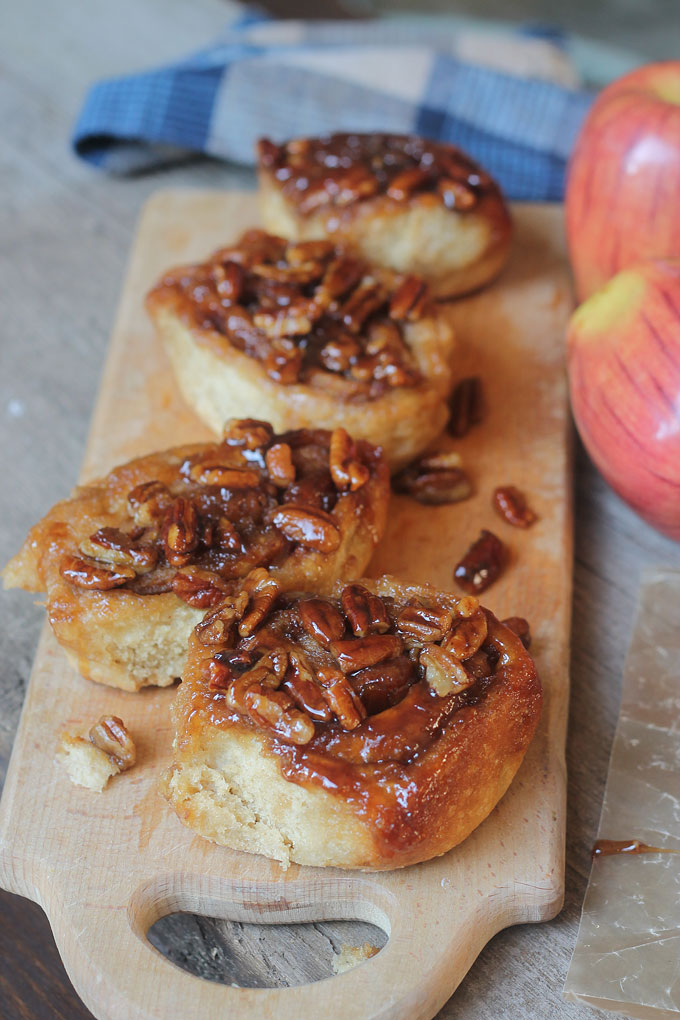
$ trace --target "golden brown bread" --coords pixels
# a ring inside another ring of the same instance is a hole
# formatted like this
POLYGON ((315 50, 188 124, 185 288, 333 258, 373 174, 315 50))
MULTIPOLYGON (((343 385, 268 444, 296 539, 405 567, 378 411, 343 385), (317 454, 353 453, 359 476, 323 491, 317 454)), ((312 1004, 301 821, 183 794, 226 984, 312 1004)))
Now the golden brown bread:
POLYGON ((301 431, 276 436, 267 423, 248 420, 230 423, 223 442, 184 446, 132 460, 100 480, 77 488, 72 497, 56 505, 31 531, 23 547, 3 571, 5 586, 47 592, 46 608, 54 633, 75 666, 85 677, 131 691, 148 684, 168 685, 182 673, 190 633, 210 606, 241 587, 252 605, 265 598, 271 585, 269 573, 285 588, 304 586, 317 590, 329 589, 338 577, 365 568, 384 529, 389 495, 389 473, 380 452, 365 442, 354 443, 345 432, 301 431))
POLYGON ((506 263, 512 233, 510 216, 498 186, 480 166, 457 147, 413 136, 355 133, 296 139, 277 145, 264 138, 259 144, 259 201, 262 220, 268 230, 300 242, 325 237, 350 244, 371 262, 404 273, 415 273, 427 280, 435 297, 453 297, 478 288, 492 280, 506 263))
POLYGON ((204 263, 172 270, 150 291, 147 309, 163 341, 185 399, 209 426, 219 433, 226 417, 248 414, 271 421, 277 430, 305 427, 344 427, 355 437, 382 446, 392 467, 402 466, 430 444, 446 424, 454 335, 446 317, 429 301, 425 284, 414 276, 401 277, 388 270, 378 270, 326 240, 297 245, 253 229, 231 247, 220 250, 204 263))
POLYGON ((184 824, 212 841, 288 863, 382 870, 403 867, 444 853, 465 838, 492 810, 518 769, 540 718, 541 687, 532 661, 519 639, 469 596, 463 598, 386 578, 338 584, 332 596, 281 595, 258 626, 239 630, 233 601, 215 609, 191 637, 187 666, 174 708, 176 734, 174 763, 164 780, 165 794, 184 824), (228 624, 216 638, 216 621, 228 624))

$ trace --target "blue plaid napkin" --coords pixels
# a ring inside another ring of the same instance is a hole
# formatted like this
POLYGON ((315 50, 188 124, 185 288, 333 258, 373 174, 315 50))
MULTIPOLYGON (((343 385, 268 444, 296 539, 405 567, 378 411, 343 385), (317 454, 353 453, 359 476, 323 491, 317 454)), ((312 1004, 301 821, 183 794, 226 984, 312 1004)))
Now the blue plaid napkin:
POLYGON ((149 171, 197 152, 252 165, 255 141, 263 134, 277 140, 332 131, 369 131, 412 132, 459 145, 484 165, 511 199, 556 200, 562 197, 566 163, 576 135, 592 96, 578 89, 556 41, 524 34, 482 35, 471 41, 469 32, 446 34, 425 24, 378 22, 247 22, 231 28, 215 45, 171 66, 96 83, 89 92, 72 138, 76 153, 95 166, 119 174, 149 171))

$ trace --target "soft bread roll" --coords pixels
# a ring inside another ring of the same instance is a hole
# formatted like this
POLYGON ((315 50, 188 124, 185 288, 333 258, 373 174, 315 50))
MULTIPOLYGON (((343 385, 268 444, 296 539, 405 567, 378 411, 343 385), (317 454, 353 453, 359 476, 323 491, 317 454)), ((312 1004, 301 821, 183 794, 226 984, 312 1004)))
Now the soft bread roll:
POLYGON ((447 399, 451 386, 451 357, 455 341, 450 324, 428 299, 426 284, 417 278, 377 269, 325 240, 296 245, 256 230, 247 232, 234 246, 217 251, 206 263, 174 269, 156 285, 147 297, 147 309, 164 343, 184 397, 200 417, 218 433, 226 417, 249 414, 270 421, 277 430, 307 427, 345 427, 353 436, 383 447, 392 468, 400 467, 426 448, 443 428, 448 417, 447 399))
POLYGON ((223 442, 184 446, 142 457, 115 469, 107 477, 76 489, 72 497, 56 505, 31 531, 22 548, 3 571, 5 586, 47 592, 46 608, 53 631, 75 667, 87 678, 127 690, 172 683, 183 671, 189 635, 207 609, 233 591, 241 591, 242 608, 265 604, 275 578, 283 588, 307 587, 327 591, 338 578, 365 568, 385 527, 390 478, 381 452, 364 442, 355 443, 344 431, 303 430, 275 436, 269 424, 248 419, 228 424, 223 442))
POLYGON ((164 792, 183 823, 211 841, 289 863, 380 870, 399 868, 443 854, 464 839, 492 810, 519 768, 540 716, 542 690, 532 661, 519 639, 469 596, 463 598, 386 578, 337 585, 333 596, 280 595, 257 625, 242 624, 231 600, 209 614, 191 637, 187 666, 174 708, 176 731, 174 764, 164 779, 164 792))
POLYGON ((371 262, 404 273, 415 273, 427 280, 435 297, 453 297, 478 288, 492 280, 506 263, 512 233, 509 213, 498 186, 480 166, 456 147, 412 136, 355 133, 294 139, 279 146, 264 138, 258 145, 259 202, 262 221, 268 230, 298 241, 327 237, 352 245, 371 262))

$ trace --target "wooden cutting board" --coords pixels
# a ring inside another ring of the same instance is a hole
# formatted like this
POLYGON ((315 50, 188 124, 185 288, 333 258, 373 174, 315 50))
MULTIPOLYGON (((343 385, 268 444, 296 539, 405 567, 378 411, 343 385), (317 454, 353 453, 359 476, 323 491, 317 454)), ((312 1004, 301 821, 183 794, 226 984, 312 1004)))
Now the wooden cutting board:
MULTIPOLYGON (((503 801, 465 843, 438 860, 383 875, 294 867, 285 872, 274 862, 215 846, 185 830, 156 791, 157 775, 170 756, 172 689, 129 694, 86 682, 70 668, 46 626, 41 637, 0 810, 0 886, 37 901, 47 912, 67 971, 84 1002, 100 1020, 180 1020, 235 1016, 247 1018, 430 1018, 451 995, 488 939, 506 925, 553 918, 563 898, 565 805, 565 746, 572 567, 569 431, 562 337, 571 302, 559 207, 517 206, 516 239, 510 264, 498 282, 480 294, 448 306, 459 335, 459 372, 483 377, 487 408, 484 422, 455 444, 475 481, 475 497, 455 506, 428 508, 395 496, 388 531, 370 569, 452 588, 452 567, 483 526, 494 530, 510 547, 510 566, 483 600, 500 616, 525 615, 532 623, 535 655, 546 693, 542 723, 521 769, 503 801), (390 939, 378 955, 354 970, 315 984, 281 989, 239 988, 202 981, 177 968, 150 946, 144 934, 159 917, 180 910, 235 920, 279 923, 354 918, 381 925, 390 939), (99 795, 73 785, 52 759, 60 731, 83 732, 104 712, 122 716, 138 743, 138 765, 99 795), (515 484, 526 492, 540 519, 528 532, 513 529, 493 514, 489 495, 498 484, 515 484)), ((167 190, 153 197, 142 215, 94 417, 82 477, 89 479, 136 455, 209 435, 181 400, 142 307, 144 293, 159 274, 173 263, 200 258, 257 220, 253 195, 167 190)))

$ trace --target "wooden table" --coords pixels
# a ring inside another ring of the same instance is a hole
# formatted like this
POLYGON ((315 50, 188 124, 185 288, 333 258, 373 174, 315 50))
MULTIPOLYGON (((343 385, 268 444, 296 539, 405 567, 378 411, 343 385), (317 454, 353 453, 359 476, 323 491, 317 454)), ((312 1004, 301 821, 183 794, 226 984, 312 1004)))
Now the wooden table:
MULTIPOLYGON (((0 87, 2 205, 0 211, 2 343, 0 347, 0 411, 2 430, 0 561, 5 562, 23 540, 26 529, 75 483, 135 220, 146 197, 161 185, 250 186, 253 175, 203 159, 162 174, 123 180, 103 176, 75 161, 66 142, 87 85, 98 77, 160 62, 198 47, 217 33, 231 10, 227 3, 209 0, 186 4, 179 0, 118 0, 72 0, 67 5, 24 0, 5 8, 0 33, 4 46, 0 87)), ((575 938, 618 709, 621 669, 632 622, 641 567, 657 563, 680 565, 680 548, 643 525, 606 487, 579 448, 576 455, 576 561, 573 633, 572 708, 568 751, 569 799, 565 909, 553 923, 509 929, 492 940, 439 1017, 472 1020, 529 1018, 584 1020, 595 1012, 562 1002, 561 990, 575 938)), ((228 980, 246 983, 296 983, 330 973, 331 947, 372 937, 362 925, 326 924, 274 931, 200 919, 175 918, 157 936, 172 956, 205 977, 228 973, 228 980)), ((0 892, 0 1015, 7 1020, 78 1020, 90 1016, 75 995, 62 968, 42 911, 30 902, 0 892)), ((0 775, 4 777, 43 614, 26 594, 0 592, 0 775)))

